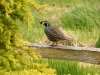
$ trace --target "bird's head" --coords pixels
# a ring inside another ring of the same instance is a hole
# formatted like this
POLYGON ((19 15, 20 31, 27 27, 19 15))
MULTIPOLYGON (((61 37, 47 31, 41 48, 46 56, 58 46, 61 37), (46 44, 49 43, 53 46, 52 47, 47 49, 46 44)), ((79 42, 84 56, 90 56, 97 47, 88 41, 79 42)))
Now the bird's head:
POLYGON ((47 21, 42 21, 39 23, 45 25, 45 27, 50 26, 52 25, 47 21))

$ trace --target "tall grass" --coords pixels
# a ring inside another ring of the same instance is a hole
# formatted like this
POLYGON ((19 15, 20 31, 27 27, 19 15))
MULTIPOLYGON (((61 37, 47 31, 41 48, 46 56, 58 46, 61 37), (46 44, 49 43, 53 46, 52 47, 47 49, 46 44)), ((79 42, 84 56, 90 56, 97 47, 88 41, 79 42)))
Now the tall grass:
POLYGON ((19 27, 20 27, 20 31, 21 31, 22 36, 25 40, 28 40, 29 42, 43 42, 43 39, 45 39, 46 38, 44 33, 44 28, 43 28, 43 25, 40 24, 40 20, 38 20, 37 18, 35 18, 35 23, 32 24, 32 26, 29 28, 27 26, 24 25, 20 25, 21 23, 19 23, 20 26, 19 27), (44 38, 45 37, 45 38, 44 38))
MULTIPOLYGON (((70 34, 75 35, 75 36, 78 40, 82 42, 86 42, 95 43, 99 35, 100 31, 99 26, 100 28, 100 4, 99 0, 36 0, 38 3, 43 4, 49 4, 51 8, 51 9, 46 8, 48 9, 46 14, 44 15, 40 15, 37 13, 34 14, 35 18, 35 20, 31 28, 32 29, 27 30, 27 27, 21 25, 20 28, 21 28, 21 32, 23 36, 24 39, 29 41, 32 42, 42 42, 46 39, 47 39, 44 33, 44 26, 40 25, 40 21, 43 20, 47 20, 54 25, 64 28, 70 34), (67 12, 64 11, 68 8, 71 10, 67 12), (61 9, 59 10, 56 8, 60 7, 61 9), (62 10, 62 8, 67 8, 64 10, 62 10), (55 20, 54 17, 57 17, 55 20), (54 16, 53 18, 51 17, 54 16), (61 17, 60 19, 58 18, 61 17), (61 21, 62 23, 59 22, 61 21)), ((88 75, 86 74, 90 73, 90 75, 100 74, 100 67, 96 67, 92 66, 92 67, 86 65, 86 66, 79 65, 79 63, 75 62, 66 61, 56 60, 48 60, 49 67, 56 69, 57 73, 57 75, 69 75, 67 74, 76 75, 88 75)), ((39 63, 43 63, 44 59, 41 61, 39 61, 39 63)))
POLYGON ((100 32, 96 32, 100 30, 99 27, 100 29, 100 6, 98 5, 95 6, 97 7, 93 6, 84 5, 80 7, 76 7, 69 12, 63 14, 63 16, 61 16, 61 19, 64 25, 64 27, 66 30, 70 29, 68 30, 72 31, 72 33, 76 36, 79 41, 84 42, 95 42, 96 41, 98 37, 100 32))
POLYGON ((57 60, 53 60, 49 59, 48 61, 49 65, 49 67, 51 67, 55 69, 56 69, 57 73, 57 75, 69 75, 67 74, 76 75, 89 75, 87 74, 92 75, 98 74, 99 75, 100 73, 100 67, 91 66, 85 65, 85 67, 82 63, 82 65, 79 65, 79 63, 70 61, 66 61, 60 60, 61 61, 57 60))
POLYGON ((62 21, 65 25, 67 27, 72 29, 76 29, 77 31, 77 29, 91 31, 93 29, 95 28, 93 27, 99 27, 100 25, 100 12, 98 7, 98 10, 96 10, 96 9, 92 7, 83 6, 81 7, 77 7, 73 10, 67 13, 64 13, 61 19, 62 19, 62 21))
POLYGON ((68 8, 73 7, 74 9, 74 6, 82 6, 84 4, 90 4, 94 6, 95 5, 99 4, 99 0, 36 0, 36 2, 38 2, 40 4, 49 4, 51 6, 64 7, 70 7, 68 8))
POLYGON ((56 60, 52 59, 39 59, 41 60, 36 61, 38 60, 33 61, 36 62, 43 64, 41 63, 47 63, 48 61, 48 65, 47 68, 57 69, 56 70, 56 74, 59 75, 69 75, 67 74, 72 75, 99 75, 100 73, 100 65, 96 65, 88 64, 80 62, 70 61, 62 60, 58 60, 54 59, 56 60))
POLYGON ((37 13, 33 14, 35 16, 35 20, 33 24, 33 25, 30 30, 27 30, 26 27, 22 26, 21 28, 21 32, 23 36, 23 37, 25 40, 29 40, 31 42, 42 42, 46 40, 47 39, 44 33, 44 26, 39 24, 41 20, 46 20, 50 22, 53 26, 57 26, 59 29, 59 27, 64 28, 67 32, 68 33, 74 36, 79 42, 91 44, 92 43, 96 44, 94 43, 97 41, 99 34, 100 28, 99 30, 100 26, 100 8, 99 4, 100 4, 99 0, 76 0, 78 1, 74 0, 53 0, 55 1, 49 0, 36 0, 38 3, 43 4, 49 4, 49 10, 47 7, 46 11, 47 13, 43 15, 41 15, 37 13), (58 4, 52 7, 52 3, 58 4), (65 8, 67 4, 68 5, 71 6, 66 8, 65 8), (61 17, 61 19, 58 18, 61 17))
POLYGON ((99 48, 100 48, 100 35, 99 33, 99 37, 96 43, 96 47, 99 48))

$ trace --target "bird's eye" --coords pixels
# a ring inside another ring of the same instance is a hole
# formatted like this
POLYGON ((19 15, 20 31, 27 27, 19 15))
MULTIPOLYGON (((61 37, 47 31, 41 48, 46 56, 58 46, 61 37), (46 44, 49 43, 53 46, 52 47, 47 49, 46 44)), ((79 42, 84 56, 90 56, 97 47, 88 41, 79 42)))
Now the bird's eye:
POLYGON ((48 26, 48 23, 45 23, 45 26, 48 26))

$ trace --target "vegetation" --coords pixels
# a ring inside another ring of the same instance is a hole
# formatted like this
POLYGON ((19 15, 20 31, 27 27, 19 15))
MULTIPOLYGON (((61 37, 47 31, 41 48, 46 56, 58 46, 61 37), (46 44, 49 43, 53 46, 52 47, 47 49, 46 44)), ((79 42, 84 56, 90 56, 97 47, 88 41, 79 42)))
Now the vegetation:
POLYGON ((99 33, 99 37, 96 43, 96 47, 99 48, 100 48, 100 35, 99 33))
POLYGON ((41 0, 37 0, 38 3, 43 4, 49 4, 49 6, 45 9, 47 13, 43 14, 44 15, 40 15, 37 13, 36 13, 32 15, 37 15, 39 16, 35 16, 35 20, 36 20, 34 24, 33 25, 32 29, 25 32, 23 32, 24 28, 23 27, 22 34, 23 36, 27 35, 26 37, 22 37, 26 40, 30 40, 32 42, 41 42, 48 41, 45 35, 44 34, 43 30, 43 26, 42 26, 38 23, 42 20, 47 20, 53 25, 61 29, 63 30, 61 31, 65 30, 65 34, 68 34, 65 36, 69 36, 76 42, 73 42, 73 45, 78 46, 86 46, 91 47, 89 46, 95 47, 93 46, 100 45, 98 44, 100 43, 96 44, 97 40, 99 42, 98 40, 99 36, 100 32, 99 34, 100 19, 99 15, 100 11, 99 12, 100 7, 99 6, 100 2, 97 0, 94 3, 94 0, 86 0, 88 1, 80 0, 71 0, 73 1, 68 0, 60 1, 56 1, 56 0, 52 2, 51 0, 44 0, 46 1, 41 0), (38 31, 39 29, 39 33, 38 31), (55 5, 52 5, 53 4, 55 5), (31 38, 32 37, 34 38, 31 38))
POLYGON ((95 65, 90 66, 86 64, 80 64, 77 62, 73 62, 57 60, 37 59, 38 57, 42 57, 39 54, 34 52, 34 48, 31 48, 23 47, 23 45, 28 42, 26 41, 33 42, 42 42, 46 41, 46 37, 43 31, 43 26, 39 24, 41 20, 47 20, 49 21, 55 26, 62 29, 63 30, 65 30, 65 33, 71 34, 74 38, 73 39, 77 38, 77 41, 83 43, 83 46, 92 46, 100 47, 100 34, 99 30, 100 24, 100 1, 98 0, 72 0, 53 0, 55 1, 49 0, 36 0, 36 2, 33 0, 1 0, 0 3, 0 75, 57 75, 99 75, 100 73, 100 67, 98 66, 93 66, 95 65), (47 5, 42 5, 45 4, 49 4, 49 6, 47 5), (42 10, 44 9, 46 12, 46 13, 42 10))
POLYGON ((100 24, 100 16, 99 18, 100 14, 99 15, 100 11, 99 10, 100 8, 98 4, 96 7, 91 5, 84 5, 80 7, 75 7, 74 10, 72 10, 66 13, 64 13, 62 17, 61 18, 61 19, 64 24, 64 29, 72 31, 72 35, 73 33, 77 38, 78 41, 85 43, 94 43, 95 45, 96 40, 97 40, 100 33, 97 33, 98 30, 99 32, 100 24))
MULTIPOLYGON (((96 45, 97 39, 98 41, 98 45, 100 44, 98 39, 100 32, 99 34, 100 19, 99 12, 100 9, 99 4, 100 4, 99 0, 94 1, 94 0, 61 0, 53 0, 55 1, 49 0, 36 0, 38 3, 43 4, 49 4, 49 6, 45 9, 47 13, 43 14, 42 16, 37 13, 33 14, 38 16, 35 16, 35 22, 32 27, 31 30, 25 31, 27 32, 22 32, 23 37, 26 40, 30 40, 30 42, 42 42, 47 41, 47 39, 45 35, 44 36, 43 27, 38 23, 42 20, 47 20, 55 26, 62 29, 62 30, 66 30, 65 34, 66 32, 69 36, 71 34, 75 39, 84 45, 82 46, 90 46, 94 47, 96 45), (97 32, 98 30, 98 34, 97 32)), ((57 73, 57 75, 99 75, 100 73, 100 67, 94 66, 95 65, 90 66, 86 64, 80 64, 77 62, 72 62, 57 60, 50 60, 42 59, 41 61, 37 61, 43 63, 45 60, 45 62, 48 61, 48 67, 56 69, 57 73)), ((24 26, 23 28, 22 26, 23 30, 22 31, 24 30, 24 26)), ((77 46, 79 46, 78 44, 77 46)))
POLYGON ((41 56, 37 53, 35 53, 33 48, 30 48, 23 46, 25 43, 26 42, 22 39, 19 29, 18 24, 19 22, 27 26, 28 27, 30 27, 34 18, 31 12, 31 8, 35 10, 39 10, 36 12, 40 12, 41 14, 42 10, 40 10, 46 6, 44 5, 38 5, 35 1, 31 0, 16 0, 18 1, 14 0, 0 0, 0 75, 29 75, 27 74, 32 75, 37 75, 35 74, 40 75, 40 74, 43 75, 48 75, 46 74, 52 75, 56 75, 54 70, 50 68, 45 68, 48 66, 44 64, 34 63, 32 62, 35 60, 39 57, 41 56))
POLYGON ((51 68, 56 69, 56 74, 59 75, 99 75, 100 73, 100 65, 94 65, 86 63, 80 62, 79 63, 74 61, 67 61, 63 60, 49 59, 42 59, 44 58, 40 59, 39 61, 34 61, 36 62, 43 63, 48 62, 48 68, 51 68))
POLYGON ((87 64, 81 63, 71 61, 67 61, 59 60, 61 61, 57 60, 53 60, 49 59, 48 61, 49 67, 51 67, 55 69, 56 69, 57 73, 57 75, 69 75, 67 74, 72 75, 99 75, 100 73, 100 66, 98 65, 96 66, 87 64))

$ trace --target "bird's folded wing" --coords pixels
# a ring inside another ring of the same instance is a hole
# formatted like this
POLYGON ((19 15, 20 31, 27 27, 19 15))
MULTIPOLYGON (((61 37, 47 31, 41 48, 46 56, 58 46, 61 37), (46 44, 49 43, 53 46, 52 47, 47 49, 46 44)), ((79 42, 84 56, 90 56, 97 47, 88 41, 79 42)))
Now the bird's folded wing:
POLYGON ((62 36, 58 35, 60 34, 54 29, 53 28, 49 29, 49 31, 50 33, 48 34, 50 34, 54 37, 57 38, 62 39, 62 36))

